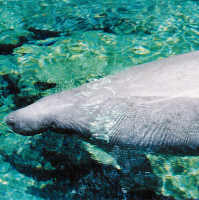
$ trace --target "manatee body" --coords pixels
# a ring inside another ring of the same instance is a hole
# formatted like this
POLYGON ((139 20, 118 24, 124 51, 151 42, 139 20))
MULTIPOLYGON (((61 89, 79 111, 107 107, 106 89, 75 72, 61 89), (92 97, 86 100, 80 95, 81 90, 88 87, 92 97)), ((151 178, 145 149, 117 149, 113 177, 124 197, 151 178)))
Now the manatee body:
POLYGON ((34 103, 26 107, 13 112, 7 116, 6 121, 9 126, 16 132, 23 135, 34 135, 45 131, 49 129, 67 134, 76 134, 80 137, 87 139, 95 144, 109 146, 117 146, 150 152, 193 154, 197 154, 199 147, 199 51, 191 53, 175 56, 149 63, 136 66, 125 70, 121 72, 87 84, 82 85, 81 87, 59 93, 45 97, 34 103))

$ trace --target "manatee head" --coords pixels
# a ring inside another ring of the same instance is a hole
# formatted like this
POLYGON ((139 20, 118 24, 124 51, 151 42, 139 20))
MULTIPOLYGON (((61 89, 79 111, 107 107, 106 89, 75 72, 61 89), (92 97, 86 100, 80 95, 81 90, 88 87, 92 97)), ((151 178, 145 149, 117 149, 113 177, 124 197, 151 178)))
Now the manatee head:
POLYGON ((22 135, 29 136, 41 133, 49 129, 54 131, 63 133, 82 132, 86 129, 87 125, 83 124, 89 119, 86 114, 80 110, 79 105, 82 100, 78 101, 78 98, 74 98, 74 94, 70 91, 68 92, 60 93, 52 95, 42 98, 34 103, 28 106, 15 111, 10 113, 5 119, 5 121, 10 128, 15 132, 22 135))
POLYGON ((38 112, 38 109, 34 109, 33 110, 32 105, 26 107, 15 111, 6 116, 5 121, 10 128, 15 132, 24 135, 29 136, 37 134, 47 130, 47 124, 46 113, 44 112, 38 112))

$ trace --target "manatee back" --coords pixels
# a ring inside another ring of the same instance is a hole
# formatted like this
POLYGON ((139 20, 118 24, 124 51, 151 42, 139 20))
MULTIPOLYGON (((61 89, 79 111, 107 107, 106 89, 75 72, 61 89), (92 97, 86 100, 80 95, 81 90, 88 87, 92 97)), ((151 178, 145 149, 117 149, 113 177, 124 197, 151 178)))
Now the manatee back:
POLYGON ((100 99, 97 97, 100 95, 118 98, 125 98, 138 96, 143 97, 199 97, 199 51, 186 54, 174 56, 165 59, 159 60, 152 62, 139 65, 132 67, 114 75, 105 77, 105 78, 84 85, 80 88, 79 92, 86 97, 90 98, 96 96, 96 99, 100 99))

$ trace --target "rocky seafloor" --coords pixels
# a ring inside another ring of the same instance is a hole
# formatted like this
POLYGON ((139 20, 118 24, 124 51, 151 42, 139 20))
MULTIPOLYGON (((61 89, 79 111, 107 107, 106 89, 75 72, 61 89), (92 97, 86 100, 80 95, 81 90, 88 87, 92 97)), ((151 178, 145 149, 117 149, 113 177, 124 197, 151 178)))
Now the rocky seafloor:
POLYGON ((199 199, 199 156, 183 156, 139 154, 130 150, 122 149, 116 149, 110 153, 77 138, 50 132, 32 137, 26 137, 15 134, 4 124, 3 118, 10 112, 33 102, 42 97, 65 89, 69 89, 105 76, 130 66, 158 59, 199 49, 199 1, 193 0, 164 0, 160 1, 154 0, 113 0, 33 0, 0 0, 0 120, 0 200, 65 200, 80 199, 113 200, 117 199, 140 200, 151 199, 158 200, 199 199), (122 166, 122 170, 117 166, 122 166))

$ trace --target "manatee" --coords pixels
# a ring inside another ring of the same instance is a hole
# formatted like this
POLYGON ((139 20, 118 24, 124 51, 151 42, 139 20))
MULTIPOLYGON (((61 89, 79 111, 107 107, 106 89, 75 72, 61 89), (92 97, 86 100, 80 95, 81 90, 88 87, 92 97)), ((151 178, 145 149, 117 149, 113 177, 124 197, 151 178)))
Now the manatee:
POLYGON ((199 145, 199 51, 195 51, 187 54, 174 56, 152 62, 131 67, 123 71, 83 85, 78 88, 76 88, 58 93, 45 97, 26 107, 15 111, 9 114, 5 119, 8 126, 15 132, 23 135, 30 136, 50 130, 65 134, 75 134, 85 140, 103 147, 118 147, 132 149, 139 151, 156 153, 192 155, 198 153, 199 145))

